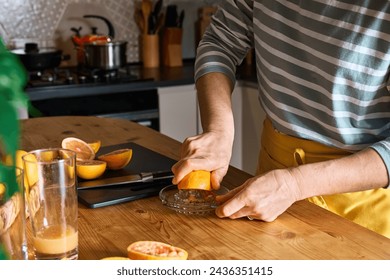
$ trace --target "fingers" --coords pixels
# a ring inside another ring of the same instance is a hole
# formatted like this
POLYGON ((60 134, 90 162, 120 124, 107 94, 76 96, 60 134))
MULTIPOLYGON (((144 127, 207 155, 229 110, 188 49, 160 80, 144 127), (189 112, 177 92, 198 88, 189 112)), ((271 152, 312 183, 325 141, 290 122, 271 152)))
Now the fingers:
POLYGON ((181 159, 173 165, 171 169, 174 175, 172 182, 173 184, 177 184, 189 173, 195 170, 205 170, 211 172, 211 185, 213 189, 219 189, 221 181, 227 172, 230 160, 231 153, 225 151, 231 151, 231 144, 229 140, 221 141, 221 136, 216 133, 209 132, 187 138, 183 143, 181 149, 181 159))
POLYGON ((230 217, 239 211, 246 206, 245 202, 240 200, 235 197, 233 197, 233 198, 223 205, 217 208, 215 212, 218 217, 222 218, 226 217, 230 217))
POLYGON ((217 190, 220 188, 220 184, 222 181, 227 172, 227 168, 228 170, 227 166, 226 168, 222 168, 215 170, 211 172, 211 185, 212 189, 217 190))
POLYGON ((223 218, 230 217, 228 218, 235 219, 250 216, 255 217, 253 210, 245 200, 241 194, 245 190, 243 185, 237 188, 222 196, 218 196, 216 201, 223 203, 222 205, 217 208, 215 212, 218 217, 223 218))
POLYGON ((196 148, 191 146, 194 146, 193 141, 194 141, 199 138, 197 137, 199 136, 192 136, 194 137, 190 137, 186 138, 182 144, 181 149, 181 158, 186 158, 191 156, 196 150, 196 148))
POLYGON ((223 195, 220 195, 216 196, 216 202, 220 204, 222 204, 226 202, 232 198, 239 192, 240 192, 243 187, 244 186, 241 186, 236 188, 232 190, 231 190, 227 193, 223 195))
MULTIPOLYGON (((245 184, 237 188, 224 195, 218 196, 216 197, 216 201, 220 204, 215 211, 216 215, 221 218, 226 218, 235 219, 245 217, 251 220, 256 219, 268 222, 272 222, 282 213, 286 210, 289 205, 285 207, 286 206, 281 205, 275 207, 275 203, 269 203, 266 198, 262 199, 254 199, 253 194, 254 193, 248 192, 248 186, 249 185, 245 184)), ((283 204, 282 200, 279 204, 283 204)))
POLYGON ((217 216, 221 218, 225 218, 236 219, 244 217, 250 217, 253 219, 257 219, 257 215, 252 213, 254 212, 253 211, 250 207, 246 206, 245 202, 241 201, 238 199, 232 199, 228 204, 218 207, 215 212, 217 216))
POLYGON ((190 164, 186 161, 181 160, 174 164, 171 169, 174 175, 172 182, 173 184, 177 184, 183 179, 185 175, 189 173, 193 170, 190 164))
MULTIPOLYGON (((210 171, 211 167, 205 164, 206 160, 199 158, 200 159, 192 158, 193 159, 182 160, 178 162, 172 166, 172 172, 174 173, 174 177, 172 180, 172 184, 177 184, 189 173, 195 170, 203 170, 210 171)), ((220 184, 223 178, 227 172, 227 168, 220 168, 211 172, 211 187, 216 190, 220 188, 220 184)))
POLYGON ((212 188, 216 190, 220 188, 220 184, 227 172, 228 166, 223 167, 215 169, 219 164, 216 160, 210 160, 209 158, 197 157, 190 157, 188 158, 184 158, 179 161, 173 165, 171 169, 174 175, 172 182, 173 184, 177 184, 189 173, 195 170, 202 170, 211 171, 211 184, 212 188))
POLYGON ((250 187, 251 181, 249 180, 242 185, 228 192, 227 194, 216 197, 216 201, 221 204, 217 208, 215 212, 218 217, 223 218, 227 217, 231 219, 235 219, 245 217, 251 217, 250 220, 257 219, 261 219, 261 217, 256 210, 256 206, 248 190, 249 185, 250 187))
POLYGON ((208 163, 202 158, 187 158, 179 161, 173 165, 171 169, 174 174, 174 178, 172 179, 172 183, 174 184, 178 184, 187 174, 195 170, 204 170, 209 171, 210 169, 205 162, 208 163))

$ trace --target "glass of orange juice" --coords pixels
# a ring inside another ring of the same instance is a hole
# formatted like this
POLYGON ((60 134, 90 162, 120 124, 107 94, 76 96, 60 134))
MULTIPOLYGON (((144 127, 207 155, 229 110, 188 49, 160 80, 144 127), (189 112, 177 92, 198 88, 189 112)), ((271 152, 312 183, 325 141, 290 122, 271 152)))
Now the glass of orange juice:
POLYGON ((78 258, 78 226, 77 222, 78 214, 78 206, 76 184, 76 153, 69 150, 59 148, 57 149, 48 149, 36 150, 28 153, 23 156, 24 176, 24 181, 26 197, 28 202, 28 214, 31 221, 33 237, 32 243, 35 259, 48 260, 73 260, 78 258))

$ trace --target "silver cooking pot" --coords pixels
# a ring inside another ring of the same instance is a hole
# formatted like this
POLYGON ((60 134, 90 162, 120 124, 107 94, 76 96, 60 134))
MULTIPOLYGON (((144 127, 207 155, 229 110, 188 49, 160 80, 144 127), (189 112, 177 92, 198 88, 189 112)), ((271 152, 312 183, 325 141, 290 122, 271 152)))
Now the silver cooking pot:
POLYGON ((119 68, 125 65, 127 61, 126 57, 126 53, 127 41, 119 41, 103 42, 95 41, 97 42, 85 43, 83 46, 85 54, 85 66, 92 68, 97 68, 105 70, 114 70, 119 68))

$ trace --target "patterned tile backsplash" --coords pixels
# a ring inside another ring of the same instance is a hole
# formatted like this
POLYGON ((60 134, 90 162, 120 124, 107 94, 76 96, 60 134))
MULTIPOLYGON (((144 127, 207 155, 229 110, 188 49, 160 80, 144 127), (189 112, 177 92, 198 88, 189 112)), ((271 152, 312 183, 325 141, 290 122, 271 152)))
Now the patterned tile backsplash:
MULTIPOLYGON (((127 62, 139 62, 139 30, 134 20, 134 10, 139 4, 141 0, 0 0, 0 35, 5 43, 10 48, 23 48, 26 42, 36 42, 41 47, 54 47, 60 49, 66 54, 72 55, 68 65, 76 65, 76 51, 70 37, 75 34, 71 29, 73 27, 77 29, 81 27, 80 35, 85 35, 91 32, 91 27, 97 27, 98 33, 107 34, 108 30, 103 20, 82 17, 87 14, 91 14, 103 16, 113 24, 116 35, 114 39, 127 41, 127 62)), ((218 4, 219 0, 163 0, 163 12, 168 4, 176 4, 179 11, 185 9, 185 19, 183 25, 183 58, 193 58, 195 54, 195 23, 198 18, 197 11, 199 7, 218 4)), ((156 0, 152 0, 155 4, 156 0)))

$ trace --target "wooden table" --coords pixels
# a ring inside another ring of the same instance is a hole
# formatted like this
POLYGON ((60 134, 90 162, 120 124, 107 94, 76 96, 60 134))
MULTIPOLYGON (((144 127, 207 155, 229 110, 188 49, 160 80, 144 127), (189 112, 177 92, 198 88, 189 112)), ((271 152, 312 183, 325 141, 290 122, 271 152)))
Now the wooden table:
MULTIPOLYGON (((177 213, 164 207, 158 197, 150 197, 126 203, 94 209, 79 205, 79 259, 99 259, 111 256, 127 256, 126 249, 130 243, 140 240, 154 240, 169 243, 187 250, 189 254, 189 259, 216 259, 220 260, 233 259, 247 260, 252 259, 382 259, 390 260, 390 240, 325 210, 306 201, 296 202, 274 222, 270 223, 245 219, 232 220, 219 218, 213 214, 205 216, 189 216, 177 213)), ((103 145, 111 145, 131 141, 177 160, 180 152, 180 143, 153 130, 125 120, 104 119, 95 117, 51 117, 23 120, 21 146, 25 150, 53 147, 59 147, 63 138, 73 136, 89 141, 100 139, 103 145)), ((239 185, 250 177, 246 173, 231 167, 223 183, 225 187, 232 188, 239 185)))

